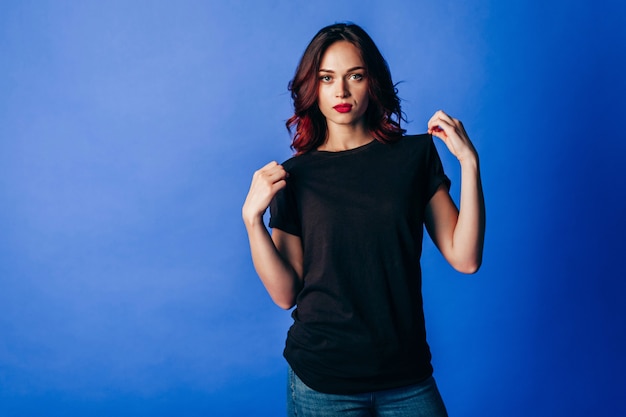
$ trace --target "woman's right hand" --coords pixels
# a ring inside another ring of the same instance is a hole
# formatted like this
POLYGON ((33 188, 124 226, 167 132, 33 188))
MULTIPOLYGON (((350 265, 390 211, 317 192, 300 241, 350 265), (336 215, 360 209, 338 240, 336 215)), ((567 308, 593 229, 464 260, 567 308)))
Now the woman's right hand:
POLYGON ((262 222, 262 218, 272 199, 278 191, 286 186, 286 180, 288 173, 284 170, 283 166, 274 161, 272 161, 254 173, 250 188, 242 209, 242 216, 246 225, 251 225, 259 221, 262 222))

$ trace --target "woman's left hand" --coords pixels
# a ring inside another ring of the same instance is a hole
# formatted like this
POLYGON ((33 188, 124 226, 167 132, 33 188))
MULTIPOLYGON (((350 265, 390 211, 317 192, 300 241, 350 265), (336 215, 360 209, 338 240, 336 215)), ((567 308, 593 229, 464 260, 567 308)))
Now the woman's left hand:
POLYGON ((469 138, 465 130, 461 121, 450 116, 439 109, 431 118, 428 123, 428 133, 441 139, 446 145, 451 153, 461 162, 469 158, 477 158, 476 151, 469 138))

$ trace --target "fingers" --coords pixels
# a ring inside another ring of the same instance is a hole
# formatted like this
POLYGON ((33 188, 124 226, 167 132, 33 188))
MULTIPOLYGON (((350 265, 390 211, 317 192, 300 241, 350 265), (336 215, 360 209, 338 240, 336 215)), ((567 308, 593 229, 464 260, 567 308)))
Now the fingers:
POLYGON ((257 181, 261 181, 265 182, 269 184, 274 184, 282 180, 284 181, 288 176, 288 174, 281 165, 274 161, 272 161, 257 171, 255 172, 254 176, 257 181))
POLYGON ((254 173, 251 185, 242 210, 244 218, 251 222, 261 217, 278 191, 286 186, 286 179, 289 175, 280 164, 272 161, 254 173))
POLYGON ((428 123, 428 133, 441 139, 446 145, 451 153, 461 161, 476 156, 475 150, 461 121, 448 115, 439 109, 431 118, 428 123))
POLYGON ((444 112, 439 110, 432 116, 428 122, 428 134, 435 134, 439 133, 442 136, 447 137, 449 132, 453 129, 462 128, 462 126, 459 120, 451 117, 444 112))
POLYGON ((254 173, 253 177, 252 188, 263 196, 262 200, 267 200, 273 198, 274 194, 286 185, 286 179, 288 175, 283 166, 273 161, 272 161, 254 173))
POLYGON ((428 133, 441 139, 445 142, 452 136, 467 136, 463 125, 461 121, 450 116, 439 109, 431 118, 428 123, 428 133))

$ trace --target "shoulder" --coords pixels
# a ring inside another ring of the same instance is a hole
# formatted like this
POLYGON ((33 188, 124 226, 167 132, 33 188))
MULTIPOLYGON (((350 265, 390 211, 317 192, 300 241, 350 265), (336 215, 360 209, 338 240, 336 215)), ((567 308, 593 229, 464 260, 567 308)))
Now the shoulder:
POLYGON ((425 134, 405 135, 395 143, 403 146, 415 148, 424 147, 428 147, 432 141, 432 136, 429 134, 423 133, 425 134))
POLYGON ((406 135, 402 137, 397 141, 389 146, 397 153, 401 153, 408 154, 413 156, 418 155, 428 155, 432 150, 434 145, 432 137, 430 134, 417 134, 415 135, 406 135))
POLYGON ((287 171, 295 169, 305 164, 310 157, 309 154, 305 153, 306 154, 299 155, 295 155, 286 160, 282 163, 283 166, 287 171))

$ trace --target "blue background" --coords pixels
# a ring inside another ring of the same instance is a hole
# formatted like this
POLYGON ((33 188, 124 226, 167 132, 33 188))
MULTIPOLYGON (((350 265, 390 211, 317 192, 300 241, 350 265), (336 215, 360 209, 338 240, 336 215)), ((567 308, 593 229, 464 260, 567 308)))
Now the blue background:
MULTIPOLYGON (((409 118, 409 133, 424 133, 429 116, 440 107, 463 121, 481 156, 488 220, 484 265, 477 275, 466 277, 453 271, 428 240, 423 255, 427 322, 438 382, 451 416, 547 416, 626 415, 626 356, 625 249, 626 213, 625 138, 626 8, 618 1, 309 1, 63 1, 3 1, 0 11, 0 416, 281 416, 284 412, 286 365, 281 355, 290 316, 273 305, 253 271, 240 211, 253 171, 272 159, 281 161, 292 155, 284 122, 292 113, 286 86, 306 45, 319 28, 337 21, 353 20, 370 32, 388 61, 409 118)), ((455 159, 437 143, 458 202, 459 171, 455 159)))

